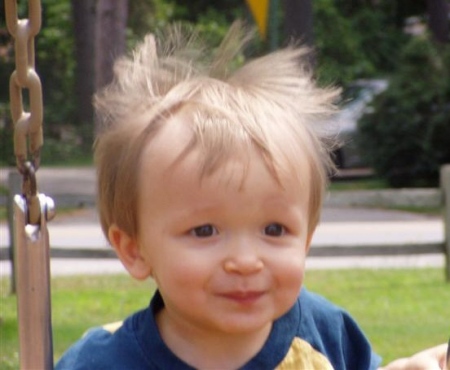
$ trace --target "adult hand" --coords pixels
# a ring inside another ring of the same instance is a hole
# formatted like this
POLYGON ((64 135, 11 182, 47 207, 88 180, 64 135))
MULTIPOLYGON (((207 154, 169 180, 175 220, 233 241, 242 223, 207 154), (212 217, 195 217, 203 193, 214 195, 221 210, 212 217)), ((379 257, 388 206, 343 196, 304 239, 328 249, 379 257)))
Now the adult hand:
POLYGON ((431 348, 425 350, 417 353, 410 357, 396 360, 381 368, 378 370, 448 370, 446 367, 446 357, 448 345, 447 344, 443 344, 438 346, 431 348))

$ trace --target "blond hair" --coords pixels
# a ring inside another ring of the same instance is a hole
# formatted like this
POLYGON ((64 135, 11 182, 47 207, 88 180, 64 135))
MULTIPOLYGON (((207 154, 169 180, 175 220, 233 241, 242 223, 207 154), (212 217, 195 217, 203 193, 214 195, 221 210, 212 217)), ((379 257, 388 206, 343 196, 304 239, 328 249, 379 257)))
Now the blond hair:
POLYGON ((132 237, 137 235, 138 175, 143 146, 151 145, 152 138, 169 119, 182 111, 187 113, 186 125, 191 126, 192 138, 183 154, 195 148, 201 150, 201 174, 206 176, 216 171, 237 152, 257 147, 273 176, 281 183, 284 176, 295 176, 301 181, 310 181, 310 233, 318 223, 329 170, 333 167, 329 154, 330 148, 317 124, 334 110, 333 102, 338 94, 336 89, 324 89, 317 87, 302 60, 307 50, 293 45, 250 61, 235 70, 229 67, 251 37, 240 24, 234 24, 215 53, 206 53, 194 33, 184 37, 185 31, 175 25, 158 41, 153 35, 147 36, 130 57, 118 60, 115 65, 115 80, 95 97, 96 108, 103 125, 95 144, 95 159, 98 177, 98 203, 101 225, 106 236, 113 222, 132 237), (308 180, 299 171, 297 164, 299 155, 305 156, 310 168, 308 180), (276 139, 278 133, 291 138, 292 144, 287 146, 276 139))

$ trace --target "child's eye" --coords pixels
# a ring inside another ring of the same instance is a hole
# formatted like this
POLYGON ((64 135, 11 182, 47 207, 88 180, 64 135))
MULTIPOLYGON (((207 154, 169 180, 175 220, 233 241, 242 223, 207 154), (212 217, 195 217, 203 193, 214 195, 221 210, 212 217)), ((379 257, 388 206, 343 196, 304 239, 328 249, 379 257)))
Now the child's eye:
POLYGON ((285 234, 286 230, 284 226, 278 223, 271 223, 264 228, 264 231, 265 235, 273 237, 277 237, 281 236, 285 234))
POLYGON ((217 230, 213 225, 209 224, 205 224, 194 228, 190 231, 190 234, 197 237, 202 238, 210 237, 217 234, 217 230))

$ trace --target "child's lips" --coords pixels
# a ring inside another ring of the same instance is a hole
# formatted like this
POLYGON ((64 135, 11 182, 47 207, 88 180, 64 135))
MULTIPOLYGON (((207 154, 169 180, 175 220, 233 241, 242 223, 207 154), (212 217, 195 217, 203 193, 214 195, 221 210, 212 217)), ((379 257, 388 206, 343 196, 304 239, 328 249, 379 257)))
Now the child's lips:
POLYGON ((237 290, 239 291, 234 291, 226 292, 219 294, 222 297, 241 304, 248 304, 253 303, 260 299, 265 293, 265 291, 255 290, 243 291, 237 290))

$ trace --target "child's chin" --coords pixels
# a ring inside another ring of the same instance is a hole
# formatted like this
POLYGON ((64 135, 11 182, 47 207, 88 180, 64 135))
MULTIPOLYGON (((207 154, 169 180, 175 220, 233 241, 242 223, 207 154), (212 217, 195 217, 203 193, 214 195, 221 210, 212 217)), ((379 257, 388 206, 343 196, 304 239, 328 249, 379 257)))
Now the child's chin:
POLYGON ((237 334, 242 335, 255 333, 260 331, 264 331, 271 328, 272 323, 277 319, 271 315, 267 315, 264 317, 255 317, 255 314, 251 317, 242 315, 242 317, 235 317, 225 318, 225 320, 221 320, 221 322, 218 328, 221 331, 228 334, 237 334))

